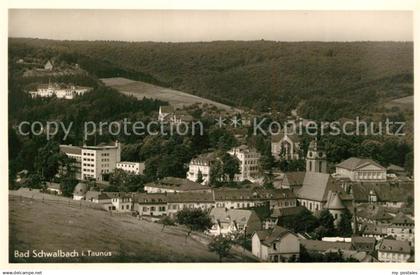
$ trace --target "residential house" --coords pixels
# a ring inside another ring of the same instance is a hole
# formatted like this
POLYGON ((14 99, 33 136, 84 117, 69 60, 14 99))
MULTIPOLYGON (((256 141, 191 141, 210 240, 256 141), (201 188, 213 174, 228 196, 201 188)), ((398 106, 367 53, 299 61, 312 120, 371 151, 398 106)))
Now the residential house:
POLYGON ((370 159, 365 159, 353 157, 347 159, 336 165, 336 174, 349 178, 352 181, 360 182, 361 181, 370 181, 383 182, 387 180, 386 173, 386 169, 382 166, 376 162, 370 159))
POLYGON ((133 210, 138 212, 140 216, 144 216, 159 217, 167 215, 167 198, 166 194, 158 193, 149 194, 145 193, 138 193, 133 197, 134 205, 133 210))
POLYGON ((361 224, 365 223, 382 224, 389 224, 393 217, 392 215, 388 213, 384 207, 376 205, 364 204, 363 205, 359 205, 356 209, 356 215, 355 215, 358 223, 361 224))
POLYGON ((258 179, 259 175, 259 162, 261 155, 255 148, 251 148, 246 145, 242 145, 234 148, 228 151, 229 154, 235 157, 239 160, 239 174, 235 174, 234 181, 240 181, 248 180, 254 182, 258 179))
POLYGON ((215 236, 220 235, 226 235, 238 233, 247 235, 252 234, 258 230, 261 230, 262 227, 261 222, 255 211, 251 210, 218 208, 213 208, 210 212, 210 216, 212 220, 213 224, 212 228, 209 231, 210 234, 215 236))
POLYGON ((176 193, 167 193, 167 215, 172 217, 175 216, 178 211, 185 209, 200 209, 204 211, 211 211, 209 210, 215 207, 215 206, 213 193, 205 192, 180 192, 176 193))
POLYGON ((369 237, 357 236, 353 236, 351 239, 351 243, 354 250, 358 251, 362 251, 370 253, 374 252, 376 243, 376 241, 375 237, 369 237))
POLYGON ((113 207, 112 209, 117 211, 120 212, 129 212, 133 211, 133 204, 132 195, 128 193, 118 192, 107 192, 106 194, 110 199, 111 197, 111 203, 113 207))
POLYGON ((277 226, 272 229, 265 230, 261 230, 254 233, 252 237, 252 253, 257 257, 263 261, 272 262, 284 262, 291 258, 298 258, 300 251, 300 244, 297 235, 286 229, 279 226, 277 226))
POLYGON ((349 185, 350 191, 353 197, 354 197, 354 201, 358 204, 368 203, 372 204, 379 205, 389 208, 401 209, 406 205, 410 197, 413 199, 414 197, 414 184, 408 182, 406 183, 398 183, 386 182, 382 183, 366 182, 361 182, 357 183, 353 183, 349 185))
POLYGON ((217 159, 215 153, 211 152, 199 155, 191 160, 189 164, 189 169, 187 173, 186 178, 192 181, 197 182, 201 176, 202 183, 201 181, 200 184, 204 185, 208 185, 210 180, 210 170, 212 166, 216 160, 217 159))
POLYGON ((408 241, 395 240, 389 239, 383 239, 379 246, 378 251, 378 260, 381 262, 390 262, 394 263, 403 262, 407 262, 411 255, 411 248, 408 242, 408 241))
POLYGON ((408 242, 410 246, 414 246, 414 220, 402 213, 400 212, 391 220, 389 225, 387 225, 387 234, 388 236, 392 236, 397 240, 406 241, 408 242))
POLYGON ((360 231, 362 236, 365 237, 372 237, 376 239, 377 241, 381 240, 387 236, 387 226, 383 224, 364 223, 360 225, 360 231))
POLYGON ((120 162, 117 162, 116 164, 116 168, 127 172, 136 175, 140 175, 144 173, 145 165, 145 163, 143 162, 133 162, 124 161, 120 162))
POLYGON ((301 238, 300 243, 308 252, 325 253, 330 251, 347 250, 352 250, 352 246, 351 242, 340 242, 326 241, 314 240, 306 239, 302 239, 301 238))

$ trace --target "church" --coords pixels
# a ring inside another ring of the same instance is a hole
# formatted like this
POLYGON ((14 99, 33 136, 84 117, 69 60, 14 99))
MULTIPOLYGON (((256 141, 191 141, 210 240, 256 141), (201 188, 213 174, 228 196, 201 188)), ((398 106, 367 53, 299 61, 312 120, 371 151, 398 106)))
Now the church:
POLYGON ((310 143, 307 154, 306 161, 306 171, 302 186, 297 193, 298 201, 300 205, 305 207, 315 214, 319 213, 322 209, 328 209, 333 216, 336 224, 340 221, 342 215, 347 206, 351 205, 351 199, 335 181, 327 171, 327 163, 325 150, 315 140, 310 143))
POLYGON ((277 135, 273 135, 271 138, 271 152, 273 156, 276 160, 296 160, 301 158, 301 148, 300 139, 297 135, 289 134, 285 131, 277 135))

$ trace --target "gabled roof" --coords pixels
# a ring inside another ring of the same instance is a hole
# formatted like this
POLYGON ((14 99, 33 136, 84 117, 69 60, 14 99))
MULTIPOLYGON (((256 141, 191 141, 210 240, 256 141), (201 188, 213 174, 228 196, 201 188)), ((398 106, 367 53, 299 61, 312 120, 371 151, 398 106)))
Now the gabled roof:
POLYGON ((193 163, 198 163, 202 165, 209 165, 211 162, 216 160, 217 158, 216 154, 214 152, 210 152, 208 153, 204 153, 197 156, 191 160, 190 164, 193 163))
POLYGON ((133 197, 133 201, 138 203, 141 204, 162 204, 167 202, 167 198, 166 194, 162 193, 136 193, 133 197))
POLYGON ((369 237, 353 236, 351 240, 351 243, 354 249, 359 250, 371 250, 373 251, 375 247, 376 241, 377 240, 373 237, 369 237))
POLYGON ((329 191, 327 202, 325 206, 326 209, 333 210, 341 210, 346 208, 343 203, 338 193, 329 191))
POLYGON ((384 208, 381 206, 373 205, 369 205, 367 206, 363 206, 358 208, 357 211, 357 216, 360 217, 373 220, 380 221, 389 221, 393 219, 393 216, 386 212, 384 208))
POLYGON ((402 167, 397 165, 391 164, 386 168, 388 172, 389 171, 400 172, 405 172, 405 169, 402 167))
POLYGON ((298 192, 298 198, 311 200, 323 202, 327 201, 327 196, 329 191, 341 191, 341 188, 337 185, 335 185, 333 179, 329 174, 325 173, 307 172, 305 176, 302 188, 298 192))
POLYGON ((287 179, 289 186, 299 186, 303 185, 304 180, 306 172, 302 172, 304 171, 300 172, 287 172, 286 171, 285 176, 287 179))
POLYGON ((378 251, 386 252, 390 252, 399 253, 409 254, 411 249, 409 243, 406 241, 395 240, 387 239, 383 239, 379 247, 378 251))
POLYGON ((377 200, 381 202, 406 202, 408 196, 414 197, 414 185, 410 183, 405 184, 403 183, 397 184, 399 185, 388 183, 373 183, 364 182, 360 183, 352 183, 352 190, 353 196, 356 202, 367 202, 369 195, 371 191, 377 196, 377 200))
POLYGON ((287 136, 291 141, 295 143, 299 143, 300 142, 300 138, 299 135, 295 134, 292 134, 292 132, 288 133, 287 131, 281 131, 280 133, 276 135, 272 135, 271 137, 271 141, 272 143, 276 143, 282 140, 287 136))
POLYGON ((296 198, 295 194, 291 190, 287 189, 276 189, 272 190, 264 189, 253 189, 245 188, 241 189, 231 188, 218 188, 214 190, 215 200, 222 201, 236 201, 259 200, 272 200, 287 199, 291 199, 296 198))
POLYGON ((385 168, 376 162, 370 159, 367 159, 352 157, 348 159, 347 159, 336 165, 336 167, 343 168, 349 170, 354 170, 359 169, 365 166, 370 165, 374 165, 381 168, 381 169, 385 169, 385 168))
POLYGON ((210 217, 216 222, 227 223, 235 222, 234 223, 243 225, 247 225, 249 220, 252 215, 255 215, 257 218, 255 211, 251 210, 233 209, 217 208, 213 208, 210 213, 210 217))
POLYGON ((392 224, 409 224, 414 225, 414 220, 407 216, 401 212, 399 212, 391 221, 392 224))
POLYGON ((202 193, 187 192, 183 193, 168 193, 167 196, 167 202, 170 203, 191 203, 195 202, 206 203, 210 203, 214 202, 212 193, 202 193))
POLYGON ((256 233, 261 242, 262 243, 266 245, 271 245, 273 242, 281 240, 282 238, 288 234, 296 235, 285 228, 284 228, 280 226, 276 226, 272 229, 256 231, 256 233))
POLYGON ((325 252, 328 250, 339 250, 337 249, 344 250, 351 250, 352 246, 350 242, 334 242, 315 240, 303 239, 299 241, 301 242, 301 244, 309 251, 314 251, 325 252))
POLYGON ((364 227, 363 234, 370 235, 386 235, 386 233, 387 229, 385 225, 374 224, 370 223, 366 223, 362 226, 364 227))

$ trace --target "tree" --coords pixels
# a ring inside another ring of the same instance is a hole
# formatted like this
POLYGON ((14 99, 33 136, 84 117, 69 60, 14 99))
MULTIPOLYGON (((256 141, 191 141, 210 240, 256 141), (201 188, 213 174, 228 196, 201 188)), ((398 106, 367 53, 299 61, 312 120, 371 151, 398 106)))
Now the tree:
POLYGON ((227 175, 230 182, 231 180, 231 183, 234 179, 235 174, 239 173, 240 172, 239 167, 240 169, 240 164, 238 159, 234 156, 229 155, 231 154, 225 153, 222 158, 222 167, 223 175, 227 175))
POLYGON ((218 187, 221 185, 221 181, 223 177, 223 168, 221 162, 218 160, 216 160, 210 168, 209 179, 209 185, 213 187, 218 187))
POLYGON ((203 232, 209 229, 213 224, 210 217, 208 213, 200 209, 194 209, 184 208, 184 209, 176 213, 176 222, 182 225, 185 225, 189 230, 187 234, 187 238, 191 233, 193 231, 199 231, 203 232))
POLYGON ((326 235, 324 236, 329 236, 333 234, 334 234, 335 230, 334 223, 334 218, 331 214, 328 209, 324 209, 320 212, 319 217, 319 224, 324 227, 326 231, 326 235))
POLYGON ((202 172, 200 171, 202 170, 198 170, 196 183, 199 183, 200 184, 204 181, 202 172))
POLYGON ((175 225, 175 224, 174 220, 167 216, 164 216, 164 217, 160 219, 160 223, 162 224, 162 227, 161 231, 163 232, 166 226, 171 226, 175 225))
POLYGON ((28 176, 28 180, 25 185, 27 187, 36 189, 40 189, 45 186, 44 185, 42 177, 38 174, 32 174, 28 176))
POLYGON ((116 190, 119 192, 136 192, 143 191, 144 185, 147 181, 147 177, 143 175, 138 175, 132 174, 121 169, 115 169, 113 173, 109 175, 109 179, 110 185, 105 190, 111 192, 116 190))
POLYGON ((219 235, 219 236, 214 237, 210 243, 209 242, 208 247, 209 251, 217 253, 219 257, 219 261, 222 262, 222 258, 228 256, 232 245, 232 237, 228 236, 219 235))
POLYGON ((296 215, 281 217, 278 224, 289 229, 295 232, 302 233, 307 232, 311 232, 320 225, 318 219, 307 209, 305 208, 296 215))
POLYGON ((75 188, 78 183, 78 180, 74 178, 70 177, 66 177, 66 178, 61 179, 60 185, 62 192, 63 196, 70 197, 72 196, 75 188))
POLYGON ((352 228, 352 215, 348 209, 346 208, 341 216, 341 220, 339 222, 337 226, 337 232, 339 235, 340 236, 344 237, 348 237, 352 236, 353 233, 352 228))
POLYGON ((60 165, 60 160, 62 159, 62 155, 60 153, 59 144, 54 141, 49 141, 47 144, 39 149, 37 156, 35 160, 35 167, 39 174, 47 180, 51 180, 57 173, 60 165))

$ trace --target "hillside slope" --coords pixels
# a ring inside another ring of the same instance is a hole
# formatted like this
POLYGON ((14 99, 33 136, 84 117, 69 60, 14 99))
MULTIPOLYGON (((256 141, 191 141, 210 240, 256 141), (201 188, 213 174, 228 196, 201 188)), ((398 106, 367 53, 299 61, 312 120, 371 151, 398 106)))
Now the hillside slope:
MULTIPOLYGON (((80 208, 64 203, 36 200, 13 196, 9 196, 10 220, 10 262, 218 262, 218 257, 215 253, 209 252, 205 245, 191 238, 185 239, 186 234, 177 228, 169 227, 162 232, 162 225, 138 220, 134 217, 124 216, 111 216, 108 212, 87 208, 80 208), (13 254, 15 250, 23 251, 34 250, 55 251, 59 249, 66 251, 71 251, 75 250, 79 252, 88 250, 97 251, 108 251, 112 252, 112 257, 82 257, 61 259, 41 258, 15 258, 13 254)), ((241 261, 240 257, 228 258, 229 261, 241 261)))
POLYGON ((140 99, 144 97, 158 100, 167 102, 171 105, 177 108, 181 108, 184 106, 192 105, 197 103, 213 105, 221 109, 228 110, 235 110, 230 106, 200 97, 179 91, 155 85, 140 81, 136 81, 119 77, 114 78, 102 78, 101 80, 104 84, 113 88, 119 91, 124 94, 128 95, 132 95, 140 99))

